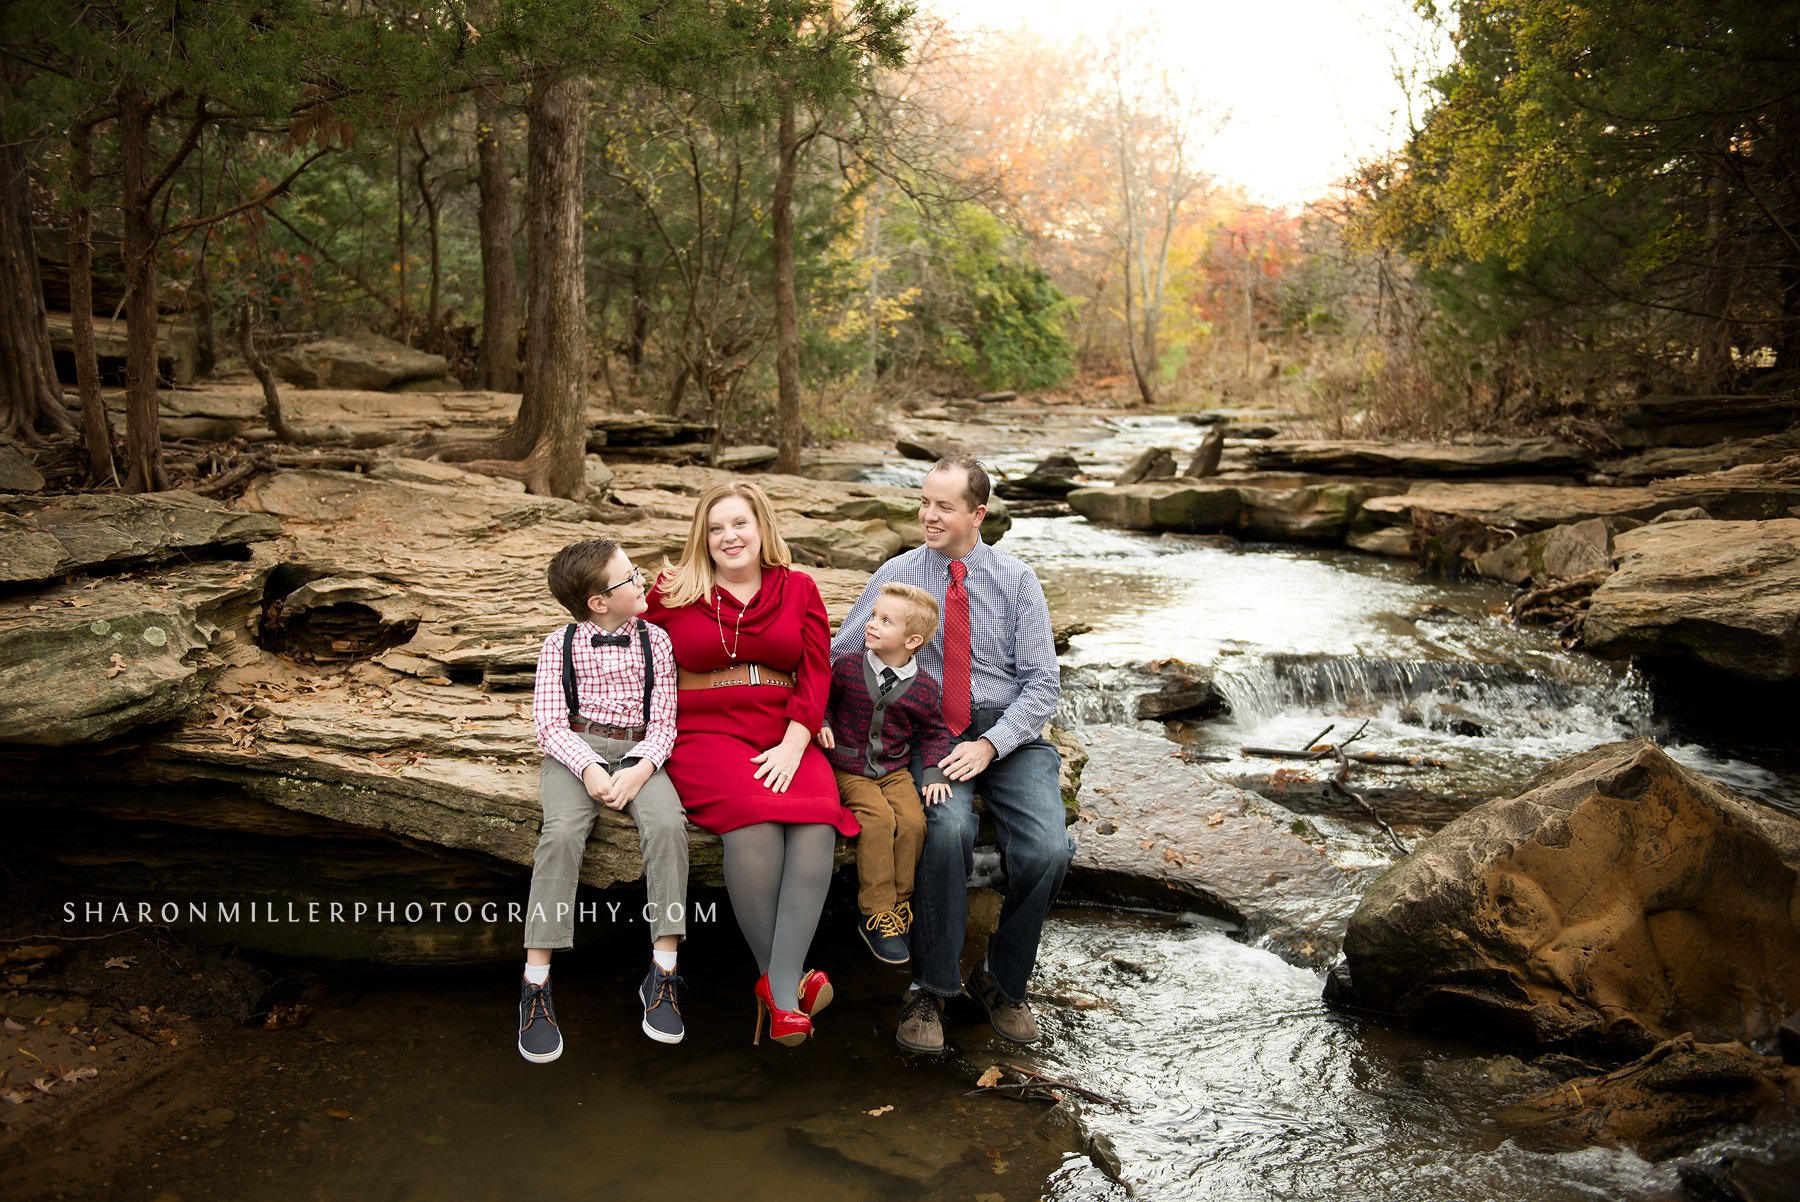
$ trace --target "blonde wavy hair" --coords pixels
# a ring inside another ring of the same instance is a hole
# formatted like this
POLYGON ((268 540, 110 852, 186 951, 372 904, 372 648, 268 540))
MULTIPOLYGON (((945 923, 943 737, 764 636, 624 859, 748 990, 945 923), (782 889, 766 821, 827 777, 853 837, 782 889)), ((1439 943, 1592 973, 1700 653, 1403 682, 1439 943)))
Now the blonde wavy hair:
POLYGON ((678 561, 671 566, 665 558, 656 583, 663 595, 663 604, 671 609, 695 604, 713 589, 715 581, 714 566, 707 548, 707 527, 711 511, 720 501, 733 497, 741 498, 747 503, 758 526, 761 540, 759 562, 762 569, 791 566, 792 556, 778 529, 774 511, 765 493, 755 484, 735 481, 718 484, 708 489, 698 500, 688 538, 678 561))

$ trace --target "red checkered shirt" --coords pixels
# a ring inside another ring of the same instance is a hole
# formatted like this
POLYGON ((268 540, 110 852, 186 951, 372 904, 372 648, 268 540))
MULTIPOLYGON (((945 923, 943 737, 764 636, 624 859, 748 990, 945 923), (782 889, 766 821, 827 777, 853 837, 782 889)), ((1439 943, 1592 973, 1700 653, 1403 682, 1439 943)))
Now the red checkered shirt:
MULTIPOLYGON (((645 666, 641 642, 634 628, 643 622, 640 618, 617 632, 631 636, 630 646, 592 646, 592 636, 603 631, 591 621, 579 622, 574 636, 573 653, 580 716, 589 721, 620 727, 644 726, 643 697, 645 666)), ((537 664, 533 700, 533 715, 538 745, 578 776, 593 762, 614 769, 569 727, 569 716, 562 685, 564 629, 560 627, 545 638, 537 664)), ((677 686, 676 665, 669 637, 659 626, 648 625, 655 675, 646 734, 628 753, 661 768, 671 754, 676 735, 677 686)))

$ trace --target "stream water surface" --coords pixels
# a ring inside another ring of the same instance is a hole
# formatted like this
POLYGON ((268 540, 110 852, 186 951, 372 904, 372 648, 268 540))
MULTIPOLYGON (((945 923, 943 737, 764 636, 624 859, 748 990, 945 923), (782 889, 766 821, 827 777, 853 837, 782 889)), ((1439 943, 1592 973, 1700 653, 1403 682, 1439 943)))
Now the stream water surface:
MULTIPOLYGON (((696 935, 683 955, 691 1038, 676 1050, 645 1042, 627 1000, 641 967, 635 952, 571 958, 557 973, 570 1053, 554 1066, 527 1066, 511 1047, 511 973, 381 979, 303 1032, 231 1035, 229 1057, 245 1073, 243 1114, 224 1135, 170 1126, 154 1150, 98 1196, 252 1198, 843 1199, 904 1197, 1114 1199, 1126 1192, 1082 1155, 1033 1160, 1023 1149, 1033 1109, 970 1117, 965 1162, 930 1181, 835 1151, 803 1127, 892 1106, 895 1125, 942 1125, 982 1067, 998 1058, 1036 1066, 1117 1100, 1085 1108, 1089 1125, 1113 1140, 1137 1198, 1410 1202, 1686 1198, 1681 1170, 1731 1151, 1800 1155, 1800 1124, 1736 1131, 1682 1160, 1651 1164, 1626 1151, 1522 1147, 1493 1117, 1523 1090, 1516 1063, 1475 1045, 1345 1017, 1322 1005, 1320 975, 1232 940, 1202 918, 1062 907, 1048 921, 1036 985, 1047 1042, 1027 1052, 1000 1044, 964 1002, 951 1012, 951 1055, 935 1063, 906 1058, 891 1043, 903 975, 876 966, 861 947, 841 881, 813 958, 840 983, 822 1038, 796 1050, 748 1046, 750 969, 723 904, 718 928, 696 935)), ((1436 820, 1517 786, 1550 760, 1611 740, 1661 732, 1647 688, 1628 670, 1561 651, 1547 634, 1502 623, 1503 587, 1420 580, 1410 564, 1341 552, 1110 531, 1071 517, 1019 518, 1003 545, 1038 569, 1057 619, 1090 623, 1065 656, 1064 723, 1129 723, 1143 663, 1173 658, 1211 670, 1230 711, 1176 731, 1223 776, 1266 775, 1276 764, 1241 754, 1243 745, 1298 746, 1329 724, 1363 730, 1367 750, 1435 758, 1446 767, 1359 771, 1357 783, 1433 794, 1436 820)), ((1675 744, 1675 755, 1744 792, 1800 812, 1800 778, 1701 744, 1675 744)), ((1355 814, 1319 814, 1336 855, 1378 864, 1391 857, 1372 826, 1355 814)), ((1080 453, 1113 460, 1176 431, 1170 423, 1128 428, 1080 453)), ((917 466, 891 465, 883 479, 916 484, 917 466)))

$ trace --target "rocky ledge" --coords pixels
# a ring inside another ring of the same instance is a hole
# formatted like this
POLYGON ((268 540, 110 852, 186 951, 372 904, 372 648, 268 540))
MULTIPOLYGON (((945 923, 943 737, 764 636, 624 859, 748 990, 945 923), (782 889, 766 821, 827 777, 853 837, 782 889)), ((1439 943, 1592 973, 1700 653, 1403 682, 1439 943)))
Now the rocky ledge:
POLYGON ((1366 881, 1357 867, 1336 863, 1308 825, 1294 814, 1247 791, 1216 780, 1165 739, 1119 727, 1089 727, 1082 731, 1090 759, 1080 779, 1078 847, 1064 892, 1067 896, 1196 910, 1232 925, 1238 937, 1266 946, 1293 962, 1321 967, 1336 960, 1345 923, 1366 881))
MULTIPOLYGON (((729 474, 702 468, 590 467, 617 487, 598 507, 526 495, 519 486, 434 463, 392 458, 365 473, 290 470, 258 482, 236 509, 190 496, 7 498, 0 547, 12 584, 0 603, 0 767, 9 781, 5 813, 16 836, 69 866, 104 863, 118 888, 153 887, 155 897, 350 900, 489 885, 529 866, 540 824, 529 692, 542 635, 568 620, 545 590, 543 570, 556 549, 579 538, 616 536, 637 562, 652 567, 680 553, 698 493, 729 474), (108 829, 83 849, 57 835, 75 812, 108 829), (147 837, 163 870, 144 871, 147 837)), ((896 490, 763 476, 802 569, 816 577, 835 625, 883 559, 921 541, 914 502, 896 490)), ((491 932, 396 927, 357 941, 348 954, 392 962, 477 960, 490 952, 491 932)), ((624 815, 601 812, 580 879, 602 889, 641 880, 635 829, 624 815)), ((721 884, 718 839, 693 832, 693 882, 721 884)), ((1008 521, 1001 506, 987 532, 999 538, 1008 521)), ((281 946, 318 955, 346 947, 281 946)), ((1079 748, 1069 746, 1072 780, 1079 772, 1079 748)))

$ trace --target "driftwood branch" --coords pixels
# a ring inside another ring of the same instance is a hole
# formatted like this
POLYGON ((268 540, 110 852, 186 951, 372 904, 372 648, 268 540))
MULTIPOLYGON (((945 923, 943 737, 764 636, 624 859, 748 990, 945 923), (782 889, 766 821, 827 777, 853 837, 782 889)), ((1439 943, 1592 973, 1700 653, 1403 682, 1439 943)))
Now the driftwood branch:
POLYGON ((1328 786, 1353 801, 1369 814, 1387 835, 1401 855, 1408 853, 1408 848, 1392 828, 1367 799, 1347 786, 1346 781, 1352 767, 1351 761, 1339 746, 1333 746, 1332 750, 1339 763, 1339 770, 1328 781, 1328 786))
MULTIPOLYGON (((1353 763, 1375 766, 1410 766, 1436 768, 1448 768, 1449 764, 1427 757, 1415 757, 1375 754, 1347 754, 1347 758, 1353 763)), ((1320 751, 1283 749, 1245 746, 1239 749, 1242 755, 1261 758, 1314 761, 1326 758, 1332 754, 1332 747, 1320 751)))

